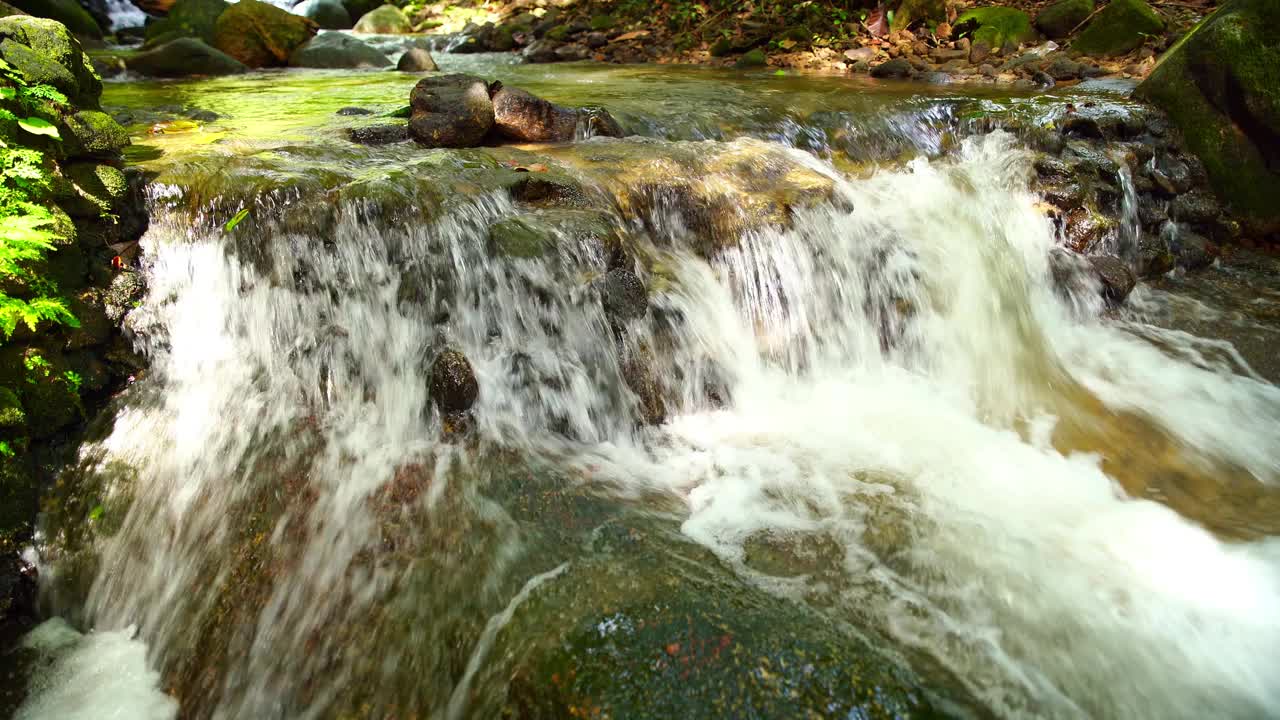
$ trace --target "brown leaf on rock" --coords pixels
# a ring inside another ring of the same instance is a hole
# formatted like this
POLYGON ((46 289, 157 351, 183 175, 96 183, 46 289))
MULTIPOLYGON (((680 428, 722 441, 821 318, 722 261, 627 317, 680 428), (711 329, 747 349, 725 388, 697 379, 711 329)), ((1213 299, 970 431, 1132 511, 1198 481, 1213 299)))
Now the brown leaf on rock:
POLYGON ((889 28, 884 7, 880 5, 870 12, 864 24, 868 31, 873 37, 880 38, 888 34, 889 28))

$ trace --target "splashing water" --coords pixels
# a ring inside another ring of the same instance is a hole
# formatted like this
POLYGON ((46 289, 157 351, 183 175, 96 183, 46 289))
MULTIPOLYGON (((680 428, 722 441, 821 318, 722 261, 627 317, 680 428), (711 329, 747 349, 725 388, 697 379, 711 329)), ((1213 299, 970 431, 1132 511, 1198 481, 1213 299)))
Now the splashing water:
MULTIPOLYGON (((501 192, 450 203, 432 223, 379 223, 346 206, 326 234, 264 221, 247 245, 202 229, 212 224, 180 207, 158 216, 147 238, 149 297, 131 321, 153 366, 101 440, 84 448, 81 468, 123 507, 117 531, 103 538, 85 613, 100 629, 136 625, 192 717, 330 717, 352 700, 348 687, 411 667, 417 686, 382 690, 374 705, 441 718, 490 716, 470 700, 506 692, 480 665, 504 662, 494 640, 536 595, 564 581, 570 550, 546 548, 496 493, 486 462, 532 456, 621 504, 676 514, 680 529, 749 584, 890 640, 929 681, 960 683, 955 695, 1001 717, 1262 717, 1280 707, 1280 542, 1264 536, 1228 543, 1176 500, 1138 499, 1127 474, 1208 484, 1252 497, 1280 481, 1280 389, 1253 378, 1183 361, 1195 339, 1163 336, 1179 357, 1100 319, 1097 290, 1064 303, 1048 269, 1054 234, 1029 191, 1030 156, 999 132, 966 140, 954 154, 851 180, 806 153, 755 141, 699 145, 758 154, 756 172, 803 170, 829 179, 833 191, 781 224, 745 225, 711 250, 695 237, 707 223, 678 203, 640 204, 587 169, 579 179, 610 202, 601 207, 530 211, 501 192), (495 254, 492 225, 515 216, 556 223, 579 212, 629 241, 651 296, 648 314, 621 327, 601 308, 601 279, 614 262, 598 235, 555 228, 543 253, 495 254), (481 384, 471 444, 445 444, 441 416, 430 410, 424 369, 444 346, 464 352, 481 384), (819 572, 782 572, 758 560, 760 546, 821 549, 819 572), (650 428, 630 371, 640 361, 662 395, 668 422, 650 428)), ((631 142, 594 139, 573 152, 604 155, 631 142)), ((743 170, 728 163, 704 180, 731 186, 743 170)), ((653 143, 679 169, 681 148, 653 143)), ((23 717, 52 717, 37 700, 23 717)))

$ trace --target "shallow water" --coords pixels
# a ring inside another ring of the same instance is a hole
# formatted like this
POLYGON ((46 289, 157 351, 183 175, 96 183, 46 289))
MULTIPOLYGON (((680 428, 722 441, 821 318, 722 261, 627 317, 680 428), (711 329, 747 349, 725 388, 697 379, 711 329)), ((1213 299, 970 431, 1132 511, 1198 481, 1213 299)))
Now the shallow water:
MULTIPOLYGON (((139 137, 134 157, 157 176, 154 224, 144 240, 149 296, 130 321, 153 369, 122 400, 67 477, 106 511, 78 538, 74 513, 47 519, 43 573, 49 604, 111 639, 90 664, 142 647, 158 676, 136 671, 116 710, 126 717, 558 717, 592 711, 632 717, 690 716, 1269 717, 1280 709, 1280 494, 1280 390, 1221 345, 1170 329, 1180 308, 1199 302, 1204 319, 1232 302, 1192 277, 1141 289, 1121 319, 1105 317, 1094 286, 1065 299, 1050 279, 1049 252, 1059 242, 1030 189, 1032 153, 991 121, 1053 122, 1069 99, 1100 113, 1127 113, 1129 101, 1110 92, 1010 97, 951 87, 882 86, 846 79, 595 65, 519 66, 488 56, 442 57, 442 69, 477 72, 569 104, 605 104, 637 138, 588 140, 570 147, 447 151, 349 145, 341 130, 369 120, 333 116, 344 105, 388 111, 402 105, 415 78, 391 73, 282 72, 203 82, 110 85, 106 106, 194 105, 223 115, 217 122, 139 137), (427 397, 427 365, 446 345, 466 353, 481 385, 469 440, 453 445, 427 397), (650 291, 647 313, 620 326, 601 308, 602 276, 617 265, 618 244, 650 291), (525 256, 498 250, 490 226, 516 216, 543 229, 544 249, 525 256), (522 201, 507 192, 532 177, 574 187, 557 200, 522 201), (242 206, 253 211, 233 232, 222 225, 242 206), (646 427, 658 396, 666 422, 646 427)), ((52 670, 21 717, 65 717, 69 673, 52 670)))

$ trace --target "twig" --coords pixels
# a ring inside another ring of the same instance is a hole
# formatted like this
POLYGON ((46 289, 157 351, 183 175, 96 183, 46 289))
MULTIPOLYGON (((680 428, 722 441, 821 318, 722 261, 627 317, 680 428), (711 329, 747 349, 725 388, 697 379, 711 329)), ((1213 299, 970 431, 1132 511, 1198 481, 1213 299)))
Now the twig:
POLYGON ((1072 29, 1067 35, 1073 35, 1088 23, 1095 16, 1107 6, 1101 6, 1094 10, 1091 14, 1072 29))

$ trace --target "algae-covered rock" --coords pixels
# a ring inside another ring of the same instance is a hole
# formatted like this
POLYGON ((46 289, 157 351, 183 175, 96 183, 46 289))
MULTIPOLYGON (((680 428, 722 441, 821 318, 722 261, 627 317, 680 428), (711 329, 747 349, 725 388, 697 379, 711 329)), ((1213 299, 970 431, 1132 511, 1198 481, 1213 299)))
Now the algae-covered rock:
POLYGON ((293 8, 293 12, 308 18, 315 22, 321 29, 334 30, 343 30, 352 28, 354 23, 348 11, 339 0, 306 0, 293 8))
POLYGON ((956 18, 955 28, 959 29, 968 26, 974 27, 971 37, 974 44, 981 43, 992 49, 1015 49, 1019 44, 1033 40, 1035 36, 1029 16, 1023 12, 1009 7, 984 7, 966 11, 956 18))
POLYGON ((127 67, 134 72, 155 77, 217 76, 244 73, 249 69, 245 64, 196 38, 179 38, 149 50, 135 54, 126 61, 127 67))
POLYGON ((1095 9, 1094 0, 1058 0, 1045 8, 1036 16, 1035 25, 1045 36, 1054 39, 1060 39, 1068 36, 1076 27, 1089 18, 1095 9))
POLYGON ((358 33, 379 34, 405 34, 412 33, 412 26, 406 15, 397 7, 390 4, 385 4, 361 16, 354 26, 354 31, 358 33))
POLYGON ((459 73, 425 78, 417 83, 411 93, 411 105, 413 113, 410 119, 410 132, 419 143, 432 147, 472 147, 478 144, 494 125, 494 106, 489 93, 489 84, 480 78, 459 73))
POLYGON ((74 157, 87 156, 112 156, 130 144, 129 134, 114 119, 102 112, 95 110, 81 110, 65 118, 65 130, 63 140, 68 156, 74 157))
POLYGON ((160 45, 175 39, 185 37, 197 38, 208 44, 214 43, 214 31, 217 19, 230 5, 226 0, 177 0, 167 16, 155 20, 147 25, 145 31, 146 43, 148 47, 160 45))
POLYGON ((1169 51, 1135 93, 1163 108, 1182 133, 1188 148, 1199 157, 1220 200, 1253 232, 1263 233, 1280 231, 1280 133, 1280 49, 1274 28, 1280 27, 1280 5, 1270 0, 1230 0, 1169 51))
POLYGON ((53 85, 75 104, 84 107, 96 108, 102 88, 101 82, 77 39, 62 24, 50 19, 14 15, 0 19, 0 57, 23 74, 27 82, 53 85))
POLYGON ((286 64, 292 52, 305 43, 319 31, 314 22, 259 0, 240 0, 221 14, 215 24, 213 46, 252 68, 282 66, 286 64))
POLYGON ((504 257, 520 259, 531 259, 541 257, 554 246, 555 240, 546 228, 531 220, 521 217, 513 217, 500 220, 489 227, 489 238, 494 254, 504 257))
POLYGON ((16 358, 11 352, 3 362, 11 366, 18 362, 18 367, 5 368, 5 375, 15 371, 23 378, 17 386, 32 436, 38 438, 47 437, 81 419, 81 406, 78 392, 80 379, 71 373, 61 354, 32 347, 20 350, 16 358))
POLYGON ((750 68, 763 67, 767 65, 767 58, 763 50, 755 48, 742 55, 735 63, 735 67, 740 68, 750 68))
POLYGON ((128 191, 128 183, 123 173, 118 169, 107 164, 84 163, 73 163, 63 167, 62 171, 70 191, 63 197, 58 198, 60 205, 73 217, 98 217, 112 213, 128 191))
POLYGON ((1123 55, 1141 46, 1146 37, 1160 33, 1164 28, 1164 22, 1144 0, 1113 0, 1093 18, 1072 44, 1072 48, 1087 55, 1104 56, 1123 55))
POLYGON ((289 65, 295 67, 322 68, 381 68, 390 66, 390 60, 380 51, 355 37, 341 32, 323 32, 293 52, 289 59, 289 65))
POLYGON ((33 16, 51 19, 62 23, 74 34, 89 38, 101 38, 103 33, 101 28, 89 12, 84 9, 77 0, 11 0, 11 5, 33 16))

